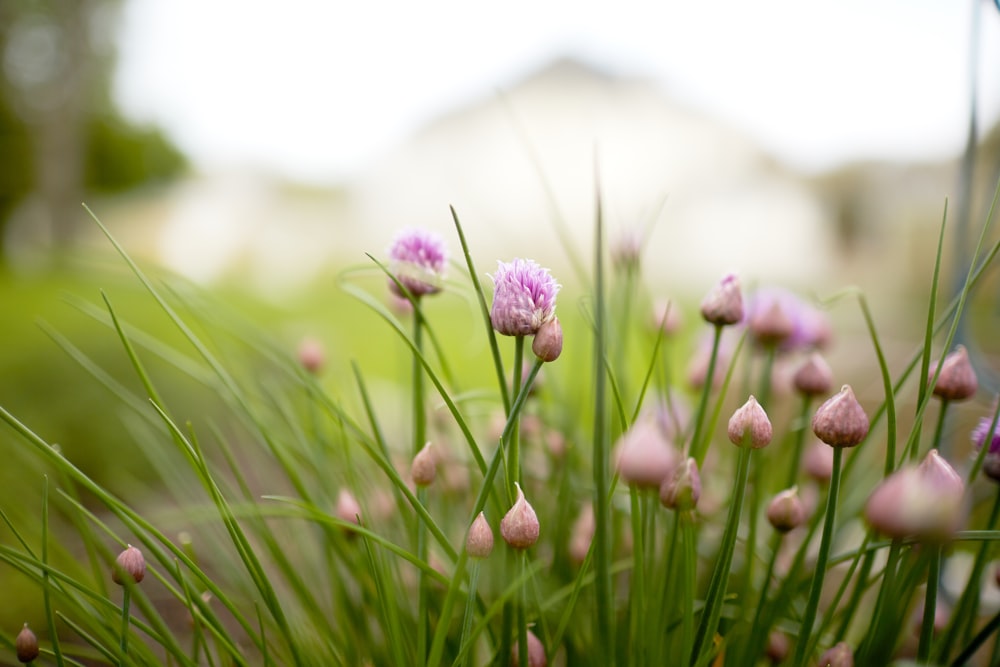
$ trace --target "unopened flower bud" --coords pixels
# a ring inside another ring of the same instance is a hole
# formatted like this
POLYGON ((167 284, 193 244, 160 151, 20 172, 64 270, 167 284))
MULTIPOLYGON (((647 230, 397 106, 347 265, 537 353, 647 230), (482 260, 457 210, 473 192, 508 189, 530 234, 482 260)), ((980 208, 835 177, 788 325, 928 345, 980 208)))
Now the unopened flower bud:
POLYGON ((494 544, 494 538, 492 530, 485 518, 484 513, 480 512, 470 527, 466 542, 466 549, 470 557, 480 559, 485 559, 491 554, 494 544))
POLYGON ((772 664, 780 664, 785 660, 789 652, 789 642, 788 638, 784 633, 777 631, 772 631, 769 635, 766 650, 766 655, 772 664))
MULTIPOLYGON (((933 390, 933 394, 944 400, 954 400, 959 401, 971 398, 976 392, 978 388, 978 382, 976 374, 970 362, 966 348, 960 344, 954 352, 946 356, 941 366, 941 370, 933 390)), ((928 381, 932 380, 937 369, 936 366, 930 370, 928 381)))
POLYGON ((833 452, 832 448, 819 441, 815 441, 814 444, 807 449, 804 454, 803 466, 807 475, 817 482, 826 483, 831 479, 833 468, 833 452))
POLYGON ((112 571, 112 578, 114 582, 119 585, 124 585, 126 576, 130 578, 134 583, 140 583, 145 576, 146 566, 144 557, 141 551, 131 545, 127 545, 127 548, 120 553, 116 560, 116 564, 112 571))
POLYGON ((794 388, 800 393, 806 396, 818 396, 828 394, 833 386, 833 372, 822 356, 817 352, 813 352, 801 365, 794 374, 793 379, 794 388))
POLYGON ((946 539, 959 528, 963 512, 964 483, 958 473, 933 449, 919 466, 908 466, 901 468, 887 477, 874 489, 865 506, 865 516, 872 527, 892 538, 915 537, 919 539, 936 541, 946 539))
POLYGON ((845 642, 840 642, 835 645, 823 653, 818 663, 818 667, 854 667, 854 659, 853 652, 849 645, 845 642))
POLYGON ((535 544, 539 536, 540 526, 535 511, 525 498, 519 484, 515 482, 517 497, 514 504, 501 521, 500 530, 503 539, 511 546, 518 549, 526 549, 535 544))
POLYGON ((429 441, 415 456, 411 464, 411 477, 414 483, 418 486, 427 486, 434 482, 436 475, 437 457, 429 441))
POLYGON ((40 652, 37 637, 30 629, 26 622, 14 641, 18 661, 22 663, 29 663, 38 658, 40 652))
POLYGON ((659 488, 663 482, 672 472, 677 464, 679 454, 670 442, 665 437, 653 419, 641 419, 623 434, 616 445, 617 455, 617 466, 622 479, 628 484, 642 487, 659 488))
POLYGON ((563 335, 560 323, 557 317, 553 316, 552 319, 542 324, 535 335, 532 344, 532 351, 539 359, 545 362, 551 362, 556 360, 560 356, 563 345, 563 335))
POLYGON ((683 511, 689 511, 695 509, 701 494, 701 482, 696 460, 690 456, 675 469, 673 473, 663 483, 660 488, 660 499, 662 504, 668 508, 683 511))
POLYGON ((869 420, 849 385, 843 385, 840 392, 823 403, 817 410, 812 419, 812 428, 816 436, 829 445, 835 447, 853 447, 861 443, 869 432, 869 420))
POLYGON ((701 304, 701 315, 707 322, 720 326, 736 324, 742 321, 744 314, 743 299, 738 278, 735 274, 727 274, 721 281, 704 299, 701 304))
POLYGON ((746 403, 735 411, 729 421, 727 430, 730 441, 741 448, 745 443, 756 449, 767 446, 771 441, 773 434, 772 426, 766 413, 752 394, 746 403))
POLYGON ((752 313, 747 326, 756 341, 765 346, 777 346, 791 336, 794 331, 794 323, 779 301, 774 299, 766 308, 757 309, 752 313))
POLYGON ((798 493, 797 487, 793 487, 776 495, 768 505, 766 514, 769 522, 779 532, 786 533, 801 525, 805 519, 805 510, 798 493))
POLYGON ((337 517, 343 521, 356 523, 360 525, 361 508, 355 496, 348 489, 341 489, 338 494, 335 513, 337 517))
MULTIPOLYGON (((548 664, 543 644, 533 632, 527 631, 527 645, 528 667, 546 667, 548 664)), ((515 667, 519 667, 519 643, 515 642, 512 647, 511 660, 511 664, 515 667)))
POLYGON ((297 351, 299 363, 305 370, 314 375, 319 373, 325 362, 325 351, 321 342, 313 338, 306 338, 301 341, 297 351))

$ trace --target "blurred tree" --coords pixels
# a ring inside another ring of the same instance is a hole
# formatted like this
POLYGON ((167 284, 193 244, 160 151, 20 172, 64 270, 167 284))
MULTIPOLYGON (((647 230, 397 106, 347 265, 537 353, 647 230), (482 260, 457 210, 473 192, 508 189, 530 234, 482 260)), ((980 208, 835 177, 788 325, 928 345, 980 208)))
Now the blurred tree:
POLYGON ((120 3, 114 0, 0 0, 0 172, 0 263, 7 261, 7 227, 16 211, 27 211, 35 233, 43 232, 56 252, 72 244, 83 216, 80 203, 88 192, 116 192, 175 176, 186 166, 183 157, 158 130, 132 126, 114 110, 110 93, 114 54, 114 36, 120 3))

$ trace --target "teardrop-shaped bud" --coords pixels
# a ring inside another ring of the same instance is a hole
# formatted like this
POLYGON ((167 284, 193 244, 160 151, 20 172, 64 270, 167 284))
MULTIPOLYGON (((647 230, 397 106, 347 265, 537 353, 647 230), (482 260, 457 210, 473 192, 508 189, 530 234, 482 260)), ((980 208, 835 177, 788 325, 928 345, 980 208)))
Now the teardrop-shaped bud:
POLYGON ((853 652, 849 645, 845 642, 840 642, 823 653, 818 663, 818 667, 854 667, 854 659, 853 652))
MULTIPOLYGON (((969 359, 965 346, 959 345, 954 352, 946 356, 941 366, 941 371, 933 390, 933 394, 944 400, 965 400, 974 396, 978 388, 978 379, 969 359)), ((928 381, 932 380, 937 368, 930 369, 928 381)))
POLYGON ((805 510, 796 486, 776 494, 769 504, 766 512, 769 523, 779 532, 786 533, 801 525, 805 519, 805 510))
POLYGON ((735 274, 728 274, 708 293, 702 302, 700 310, 705 321, 718 326, 731 325, 741 322, 744 316, 743 299, 739 281, 735 274))
POLYGON ((791 336, 794 331, 794 322, 778 300, 774 300, 765 308, 756 309, 751 315, 747 326, 756 341, 765 346, 778 346, 791 336))
POLYGON ((519 484, 515 482, 517 497, 514 504, 501 521, 500 530, 503 539, 511 546, 518 549, 527 549, 536 543, 539 536, 540 527, 537 516, 531 505, 527 501, 519 484))
MULTIPOLYGON (((535 634, 529 630, 527 633, 527 649, 528 667, 546 667, 548 664, 543 644, 535 634)), ((514 667, 519 667, 519 645, 517 641, 512 646, 511 663, 514 667)))
POLYGON ((666 438, 654 419, 637 420, 628 431, 623 434, 616 445, 617 457, 617 466, 622 480, 631 485, 659 489, 665 479, 671 475, 678 462, 679 453, 666 438))
POLYGON ((418 486, 428 486, 435 480, 437 464, 437 455, 429 441, 416 455, 411 464, 411 477, 414 483, 418 486))
POLYGON ((869 420, 850 386, 845 384, 839 393, 830 398, 818 408, 812 419, 812 428, 816 436, 828 445, 836 447, 853 447, 861 443, 869 432, 869 420))
POLYGON ((532 350, 536 357, 544 362, 553 362, 560 356, 563 346, 563 334, 561 326, 557 317, 553 316, 552 319, 542 324, 534 336, 532 343, 532 350))
POLYGON ((335 513, 338 518, 346 522, 352 522, 360 524, 361 507, 353 494, 346 489, 339 490, 335 513))
POLYGON ((773 429, 768 417, 762 406, 757 401, 752 394, 746 403, 735 411, 729 421, 727 430, 730 441, 734 444, 741 447, 748 443, 754 449, 763 448, 770 443, 773 436, 773 429))
POLYGON ((118 555, 115 566, 112 571, 112 578, 114 582, 119 585, 124 585, 126 580, 125 577, 129 577, 134 583, 138 583, 142 581, 145 575, 146 567, 144 557, 141 551, 131 545, 127 545, 127 548, 118 555))
POLYGON ((494 544, 494 538, 492 530, 485 518, 484 513, 480 512, 470 527, 466 542, 466 549, 470 557, 480 559, 485 559, 491 554, 494 544))
POLYGON ((661 486, 659 495, 662 504, 668 508, 680 511, 689 511, 696 508, 702 489, 697 463, 693 457, 689 457, 674 470, 673 474, 666 479, 661 486))
POLYGON ((819 396, 828 394, 833 386, 833 371, 819 352, 812 352, 796 371, 793 377, 793 387, 800 393, 806 396, 819 396))
POLYGON ((15 646, 17 658, 19 662, 27 664, 38 658, 40 652, 37 637, 30 629, 26 622, 15 640, 15 646))

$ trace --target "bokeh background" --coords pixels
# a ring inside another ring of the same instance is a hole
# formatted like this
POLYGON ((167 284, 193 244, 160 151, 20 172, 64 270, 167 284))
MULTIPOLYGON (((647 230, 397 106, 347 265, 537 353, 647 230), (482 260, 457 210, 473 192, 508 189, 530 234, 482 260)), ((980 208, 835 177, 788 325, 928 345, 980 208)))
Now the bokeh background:
MULTIPOLYGON (((119 342, 100 315, 103 289, 130 321, 169 343, 180 339, 80 205, 84 201, 133 255, 171 289, 204 288, 293 349, 306 335, 324 342, 335 379, 356 356, 374 377, 405 377, 406 353, 362 306, 336 288, 341 271, 383 254, 398 228, 421 225, 455 238, 449 205, 461 216, 474 256, 484 272, 497 260, 526 255, 551 268, 573 295, 578 259, 589 257, 598 186, 610 242, 642 238, 642 275, 650 297, 671 297, 688 310, 724 271, 737 270, 749 284, 781 284, 806 294, 828 294, 855 283, 871 294, 890 358, 902 358, 920 340, 937 234, 947 198, 949 224, 942 292, 955 292, 1000 172, 1000 7, 987 0, 899 0, 824 2, 509 2, 499 6, 450 0, 365 2, 193 0, 0 0, 0 404, 66 451, 84 470, 125 494, 148 478, 104 392, 65 352, 67 340, 100 366, 132 383, 119 342)), ((0 467, 0 504, 35 512, 40 468, 8 431, 0 439, 7 465, 0 467)), ((989 284, 960 340, 974 349, 987 388, 998 388, 990 367, 998 300, 989 284)), ((180 414, 212 410, 212 399, 181 380, 169 380, 163 389, 180 414)), ((471 305, 458 297, 435 308, 468 316, 471 305)), ((475 334, 464 324, 446 334, 459 344, 475 334)), ((857 316, 837 330, 846 337, 863 328, 857 316)))

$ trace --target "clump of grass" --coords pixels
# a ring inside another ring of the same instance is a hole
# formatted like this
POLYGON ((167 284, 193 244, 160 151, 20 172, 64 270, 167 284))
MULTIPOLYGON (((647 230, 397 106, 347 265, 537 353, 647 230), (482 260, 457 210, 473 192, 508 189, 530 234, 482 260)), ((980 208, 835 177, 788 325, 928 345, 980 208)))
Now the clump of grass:
MULTIPOLYGON (((906 655, 922 663, 963 664, 995 640, 1000 621, 981 602, 979 582, 989 571, 1000 521, 998 407, 982 418, 980 447, 967 460, 943 422, 957 402, 976 397, 975 368, 954 341, 959 321, 1000 248, 989 244, 991 211, 961 292, 938 308, 939 251, 920 339, 904 364, 887 357, 864 292, 852 289, 816 305, 781 289, 744 293, 735 275, 722 278, 688 326, 706 332, 704 365, 694 377, 679 379, 675 366, 691 344, 658 323, 646 330, 639 244, 620 244, 605 268, 605 232, 597 200, 594 262, 578 303, 556 310, 558 285, 551 273, 527 259, 498 264, 492 292, 484 287, 457 214, 452 210, 460 261, 447 263, 446 241, 415 230, 399 236, 387 256, 343 273, 340 287, 370 309, 372 322, 391 330, 408 360, 393 384, 406 401, 385 401, 386 386, 353 361, 349 373, 330 378, 315 342, 298 352, 202 295, 153 280, 109 234, 109 240, 185 344, 166 343, 115 307, 111 294, 101 294, 102 310, 87 308, 120 342, 133 378, 115 377, 64 337, 53 337, 108 396, 108 411, 94 418, 116 420, 128 446, 116 455, 143 459, 158 482, 145 496, 120 497, 99 484, 39 432, 0 406, 0 418, 46 468, 38 523, 16 522, 1 504, 0 515, 11 538, 0 543, 0 563, 35 585, 43 613, 36 662, 56 664, 321 665, 813 665, 824 655, 874 666, 906 655), (860 315, 869 336, 846 353, 870 358, 871 375, 851 377, 827 361, 830 316, 860 315), (164 367, 186 375, 222 398, 224 413, 177 415, 161 396, 164 367), (450 344, 455 322, 438 320, 433 300, 460 294, 481 355, 450 344), (969 584, 950 599, 938 586, 950 555, 964 551, 973 559, 969 584), (812 434, 833 448, 829 470, 799 466, 812 434), (790 390, 774 381, 779 368, 800 369, 790 390), (917 498, 926 509, 908 522, 885 523, 885 517, 904 517, 917 498), (937 414, 930 440, 921 436, 923 422, 937 414), (66 520, 55 533, 48 517, 53 510, 66 520), (900 420, 900 406, 913 404, 912 419, 900 420)), ((11 655, 29 655, 20 624, 0 636, 11 655)))

